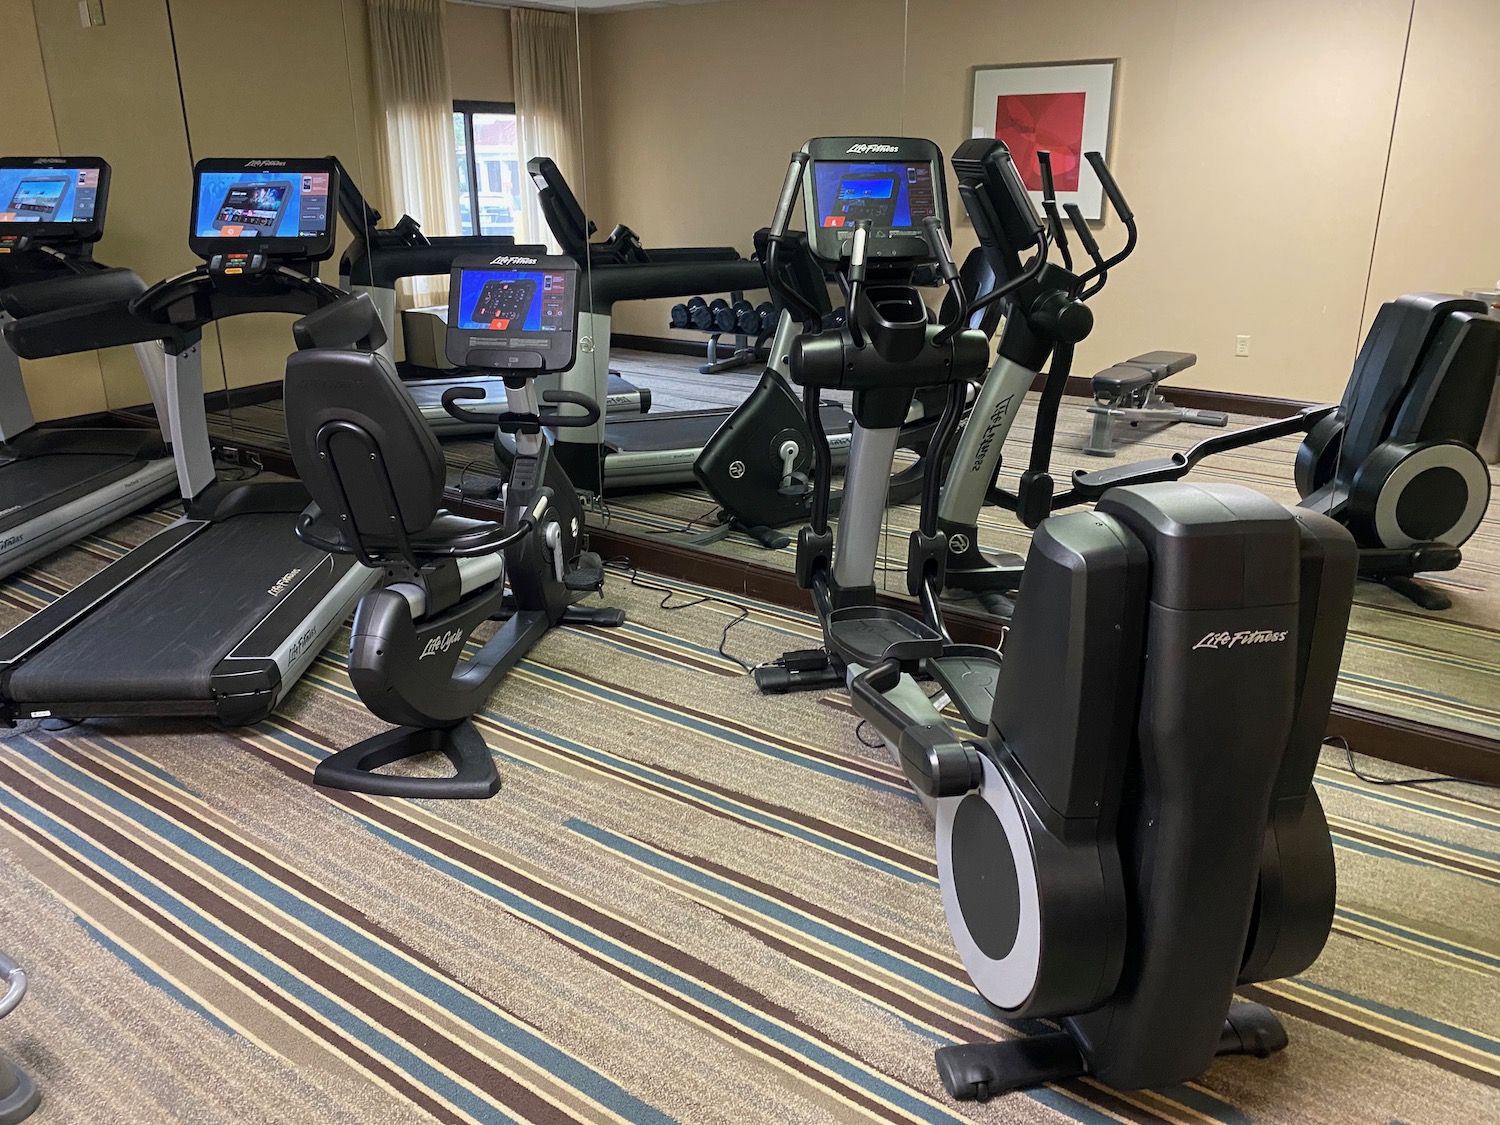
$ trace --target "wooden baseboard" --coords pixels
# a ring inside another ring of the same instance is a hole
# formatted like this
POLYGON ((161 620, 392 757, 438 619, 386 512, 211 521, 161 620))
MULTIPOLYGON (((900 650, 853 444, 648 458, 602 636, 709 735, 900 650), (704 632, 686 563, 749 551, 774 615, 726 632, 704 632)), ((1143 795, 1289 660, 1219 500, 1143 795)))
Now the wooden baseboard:
MULTIPOLYGON (((1446 776, 1500 782, 1500 742, 1343 705, 1334 705, 1327 730, 1328 736, 1343 738, 1356 754, 1446 776)), ((798 587, 791 572, 676 544, 607 530, 590 529, 592 548, 606 557, 626 557, 646 571, 764 600, 783 607, 812 612, 810 594, 798 587)), ((993 646, 1000 641, 1000 625, 994 618, 947 607, 944 616, 955 641, 993 646)), ((880 601, 894 608, 910 608, 910 602, 887 594, 880 601)))
MULTIPOLYGON (((1173 404, 1189 409, 1212 410, 1256 417, 1276 418, 1289 416, 1314 403, 1275 397, 1252 395, 1196 388, 1168 380, 1162 384, 1166 396, 1173 404)), ((707 342, 620 333, 613 333, 611 339, 612 347, 659 353, 700 357, 707 356, 707 342)), ((1074 375, 1068 378, 1066 395, 1091 399, 1092 391, 1089 376, 1074 375)), ((1039 376, 1033 383, 1032 391, 1040 394, 1044 380, 1039 376)))

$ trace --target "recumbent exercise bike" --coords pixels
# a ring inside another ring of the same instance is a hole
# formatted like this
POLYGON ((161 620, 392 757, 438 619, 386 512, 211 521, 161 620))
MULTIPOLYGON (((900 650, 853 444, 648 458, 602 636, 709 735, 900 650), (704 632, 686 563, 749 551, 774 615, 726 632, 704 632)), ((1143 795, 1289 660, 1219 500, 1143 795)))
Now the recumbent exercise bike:
POLYGON ((398 727, 325 758, 314 773, 315 784, 358 792, 407 797, 484 798, 498 792, 500 780, 488 747, 471 720, 497 684, 548 629, 561 624, 619 626, 624 612, 574 604, 603 587, 604 567, 598 556, 584 550, 584 511, 571 484, 552 456, 542 426, 586 425, 599 418, 598 404, 572 392, 546 391, 541 402, 578 406, 584 413, 566 417, 542 411, 533 381, 543 373, 567 370, 575 356, 578 265, 566 257, 511 255, 459 257, 452 271, 447 349, 449 361, 462 368, 504 372, 507 410, 499 414, 469 412, 460 402, 485 396, 481 388, 452 387, 443 395, 444 407, 464 421, 490 424, 515 437, 516 453, 503 494, 503 523, 463 518, 441 508, 446 472, 442 450, 389 361, 378 353, 380 322, 373 303, 363 293, 304 318, 293 327, 300 350, 287 359, 285 399, 293 461, 315 502, 298 524, 297 536, 328 551, 350 554, 386 573, 386 585, 365 595, 355 610, 349 659, 349 677, 367 708, 398 727), (402 776, 374 771, 432 750, 447 755, 456 772, 449 777, 402 776), (471 633, 494 616, 505 620, 496 633, 460 666, 471 633), (354 350, 353 342, 373 337, 366 350, 354 350))

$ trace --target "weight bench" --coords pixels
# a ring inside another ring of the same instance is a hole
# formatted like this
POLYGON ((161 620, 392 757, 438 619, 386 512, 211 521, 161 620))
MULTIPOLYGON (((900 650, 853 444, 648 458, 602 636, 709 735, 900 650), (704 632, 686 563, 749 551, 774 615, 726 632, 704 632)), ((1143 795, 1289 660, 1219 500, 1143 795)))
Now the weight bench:
POLYGON ((1093 456, 1115 457, 1113 423, 1117 418, 1136 426, 1143 422, 1165 425, 1187 422, 1216 427, 1226 427, 1229 418, 1225 412, 1190 409, 1174 406, 1161 395, 1158 384, 1168 377, 1196 364, 1195 354, 1169 351, 1151 351, 1117 364, 1094 375, 1090 383, 1095 403, 1087 408, 1093 416, 1093 424, 1084 452, 1093 456))

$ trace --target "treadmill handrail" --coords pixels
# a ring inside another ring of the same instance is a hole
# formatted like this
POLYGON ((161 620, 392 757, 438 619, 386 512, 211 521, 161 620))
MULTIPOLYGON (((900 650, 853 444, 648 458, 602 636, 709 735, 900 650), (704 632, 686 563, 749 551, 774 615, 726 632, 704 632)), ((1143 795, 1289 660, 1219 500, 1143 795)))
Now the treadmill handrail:
POLYGON ((608 315, 615 302, 690 296, 699 294, 761 291, 767 288, 761 263, 747 259, 685 263, 596 266, 589 271, 580 292, 580 312, 608 315))

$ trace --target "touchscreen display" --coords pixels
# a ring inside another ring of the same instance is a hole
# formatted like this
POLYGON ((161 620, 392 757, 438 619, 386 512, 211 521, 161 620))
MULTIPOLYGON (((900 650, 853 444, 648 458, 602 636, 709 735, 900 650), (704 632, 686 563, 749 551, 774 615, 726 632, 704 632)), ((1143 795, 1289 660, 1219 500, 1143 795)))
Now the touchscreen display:
POLYGON ((920 227, 923 220, 936 214, 932 165, 926 162, 913 163, 818 161, 815 166, 816 201, 819 225, 826 228, 852 227, 859 220, 868 220, 873 228, 910 229, 920 227))
POLYGON ((574 324, 573 296, 568 285, 568 271, 532 270, 465 269, 462 275, 457 328, 506 332, 543 332, 572 331, 574 324))
POLYGON ((197 238, 234 237, 254 237, 296 239, 322 238, 327 232, 330 219, 329 175, 326 171, 301 172, 294 168, 280 168, 270 171, 203 172, 198 179, 197 238))
POLYGON ((91 223, 96 213, 100 169, 37 168, 0 168, 0 223, 91 223))

